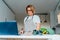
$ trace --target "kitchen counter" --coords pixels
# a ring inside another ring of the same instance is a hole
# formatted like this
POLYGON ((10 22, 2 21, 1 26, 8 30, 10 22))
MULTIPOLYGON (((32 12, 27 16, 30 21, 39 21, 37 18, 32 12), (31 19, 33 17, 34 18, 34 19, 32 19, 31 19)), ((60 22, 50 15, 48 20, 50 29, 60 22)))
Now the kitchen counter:
POLYGON ((0 38, 17 38, 24 39, 25 37, 25 39, 29 38, 34 39, 32 38, 36 38, 39 39, 37 38, 47 39, 56 40, 60 40, 60 35, 0 35, 0 38))

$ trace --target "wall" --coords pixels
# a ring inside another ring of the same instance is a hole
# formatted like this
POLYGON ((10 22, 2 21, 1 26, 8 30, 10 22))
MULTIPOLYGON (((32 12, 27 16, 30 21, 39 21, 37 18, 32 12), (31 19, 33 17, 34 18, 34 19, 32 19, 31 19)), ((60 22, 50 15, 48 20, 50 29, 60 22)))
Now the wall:
POLYGON ((51 11, 50 14, 50 25, 52 29, 55 25, 55 15, 54 11, 51 11))
POLYGON ((57 20, 57 12, 55 11, 51 11, 50 14, 50 22, 51 28, 56 27, 58 21, 57 20))
POLYGON ((0 21, 10 20, 14 20, 15 18, 15 16, 10 10, 4 3, 2 0, 0 0, 0 21))

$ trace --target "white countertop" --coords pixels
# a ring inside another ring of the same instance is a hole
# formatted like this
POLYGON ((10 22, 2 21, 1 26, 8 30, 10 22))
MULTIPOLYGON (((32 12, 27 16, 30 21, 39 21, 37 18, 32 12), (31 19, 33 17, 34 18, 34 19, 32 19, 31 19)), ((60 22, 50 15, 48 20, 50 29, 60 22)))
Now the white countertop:
POLYGON ((54 40, 60 40, 60 35, 0 35, 0 38, 14 38, 25 39, 29 39, 27 38, 34 39, 43 39, 54 40))
POLYGON ((60 35, 0 35, 0 38, 60 38, 60 35))

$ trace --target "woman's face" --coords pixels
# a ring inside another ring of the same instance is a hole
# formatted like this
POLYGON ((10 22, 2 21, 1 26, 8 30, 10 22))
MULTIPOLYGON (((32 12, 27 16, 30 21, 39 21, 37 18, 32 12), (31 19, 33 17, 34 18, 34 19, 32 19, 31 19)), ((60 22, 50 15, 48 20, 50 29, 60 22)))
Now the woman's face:
POLYGON ((27 8, 28 14, 30 16, 34 15, 33 14, 32 10, 30 9, 32 8, 27 8))

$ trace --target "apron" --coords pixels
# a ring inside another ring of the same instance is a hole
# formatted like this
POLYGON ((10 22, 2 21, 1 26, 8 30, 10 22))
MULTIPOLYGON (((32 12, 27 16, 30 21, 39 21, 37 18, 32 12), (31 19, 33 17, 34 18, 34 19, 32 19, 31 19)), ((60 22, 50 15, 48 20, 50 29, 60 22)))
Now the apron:
POLYGON ((32 18, 28 20, 28 18, 25 22, 25 34, 26 32, 32 34, 33 30, 37 29, 36 28, 36 23, 33 22, 33 15, 32 18))

